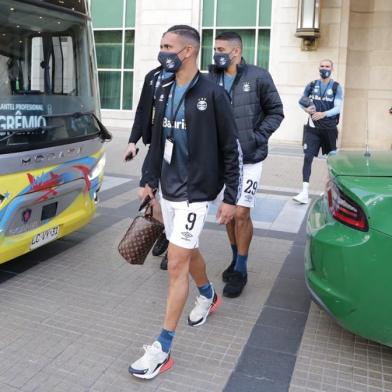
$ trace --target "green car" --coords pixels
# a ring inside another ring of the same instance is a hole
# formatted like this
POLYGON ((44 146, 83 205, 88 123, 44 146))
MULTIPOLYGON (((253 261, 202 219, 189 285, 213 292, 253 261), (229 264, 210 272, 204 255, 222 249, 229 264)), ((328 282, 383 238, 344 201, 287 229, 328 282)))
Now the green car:
POLYGON ((352 332, 368 339, 392 346, 392 152, 375 152, 367 156, 362 152, 353 152, 341 151, 328 157, 329 180, 324 194, 312 204, 307 220, 307 241, 305 255, 305 274, 306 282, 313 299, 344 327, 352 332))

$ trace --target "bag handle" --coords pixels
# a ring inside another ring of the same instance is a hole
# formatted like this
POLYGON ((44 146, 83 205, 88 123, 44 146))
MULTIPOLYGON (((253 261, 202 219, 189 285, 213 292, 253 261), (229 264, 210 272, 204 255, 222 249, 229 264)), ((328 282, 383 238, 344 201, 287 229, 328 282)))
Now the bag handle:
POLYGON ((148 204, 148 206, 146 208, 144 216, 147 217, 153 217, 153 208, 151 204, 148 204))
MULTIPOLYGON (((149 195, 147 195, 140 205, 138 211, 139 212, 147 206, 149 206, 149 204, 151 201, 151 199, 149 195)), ((154 197, 157 191, 157 189, 153 189, 153 192, 152 190, 154 197)))

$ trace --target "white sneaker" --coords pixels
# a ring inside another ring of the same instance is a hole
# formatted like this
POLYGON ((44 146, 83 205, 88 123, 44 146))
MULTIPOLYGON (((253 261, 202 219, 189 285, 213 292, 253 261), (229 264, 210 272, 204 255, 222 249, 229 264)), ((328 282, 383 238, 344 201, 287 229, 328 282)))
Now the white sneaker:
POLYGON ((173 361, 170 356, 170 353, 163 352, 160 342, 156 341, 150 346, 145 345, 143 347, 145 351, 144 355, 136 361, 130 365, 128 369, 129 373, 136 377, 146 379, 151 379, 158 375, 158 374, 170 369, 173 365, 173 361))
POLYGON ((188 318, 188 324, 191 326, 197 326, 201 325, 205 323, 208 316, 210 314, 217 310, 217 309, 221 304, 221 299, 217 295, 214 290, 213 298, 209 299, 201 295, 197 297, 195 302, 195 306, 192 310, 188 318))
POLYGON ((294 200, 301 204, 307 204, 309 201, 308 193, 302 192, 297 195, 293 197, 293 201, 294 200))

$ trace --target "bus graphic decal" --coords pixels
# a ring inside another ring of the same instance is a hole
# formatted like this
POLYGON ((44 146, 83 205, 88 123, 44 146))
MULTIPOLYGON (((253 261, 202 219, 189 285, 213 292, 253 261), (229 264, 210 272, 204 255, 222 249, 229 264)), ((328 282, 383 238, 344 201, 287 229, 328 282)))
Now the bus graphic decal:
POLYGON ((57 191, 52 187, 58 186, 60 182, 61 176, 52 172, 49 172, 50 178, 50 179, 40 182, 37 181, 37 178, 33 178, 35 177, 29 173, 26 174, 28 178, 33 192, 46 191, 41 197, 39 197, 37 201, 43 201, 48 200, 49 196, 57 196, 57 191))

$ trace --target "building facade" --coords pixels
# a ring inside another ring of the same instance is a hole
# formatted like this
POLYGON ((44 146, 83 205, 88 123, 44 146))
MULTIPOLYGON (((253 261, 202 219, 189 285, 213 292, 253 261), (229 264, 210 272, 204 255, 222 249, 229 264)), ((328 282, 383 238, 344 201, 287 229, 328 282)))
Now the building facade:
POLYGON ((212 60, 214 38, 219 31, 234 30, 242 35, 244 46, 244 56, 247 62, 269 69, 283 100, 286 117, 278 131, 273 136, 273 140, 290 143, 300 143, 306 116, 297 104, 306 83, 317 78, 319 61, 327 58, 334 62, 333 78, 343 85, 345 97, 339 127, 340 131, 339 142, 342 148, 362 148, 367 144, 374 149, 392 149, 392 118, 388 110, 392 105, 392 0, 321 0, 320 19, 320 36, 317 49, 313 51, 302 51, 301 40, 295 36, 299 0, 200 0, 111 0, 109 8, 106 0, 90 0, 94 25, 103 119, 108 126, 130 129, 145 74, 158 64, 156 59, 162 34, 167 28, 175 24, 188 24, 199 29, 202 39, 202 48, 199 61, 203 71, 212 60))

